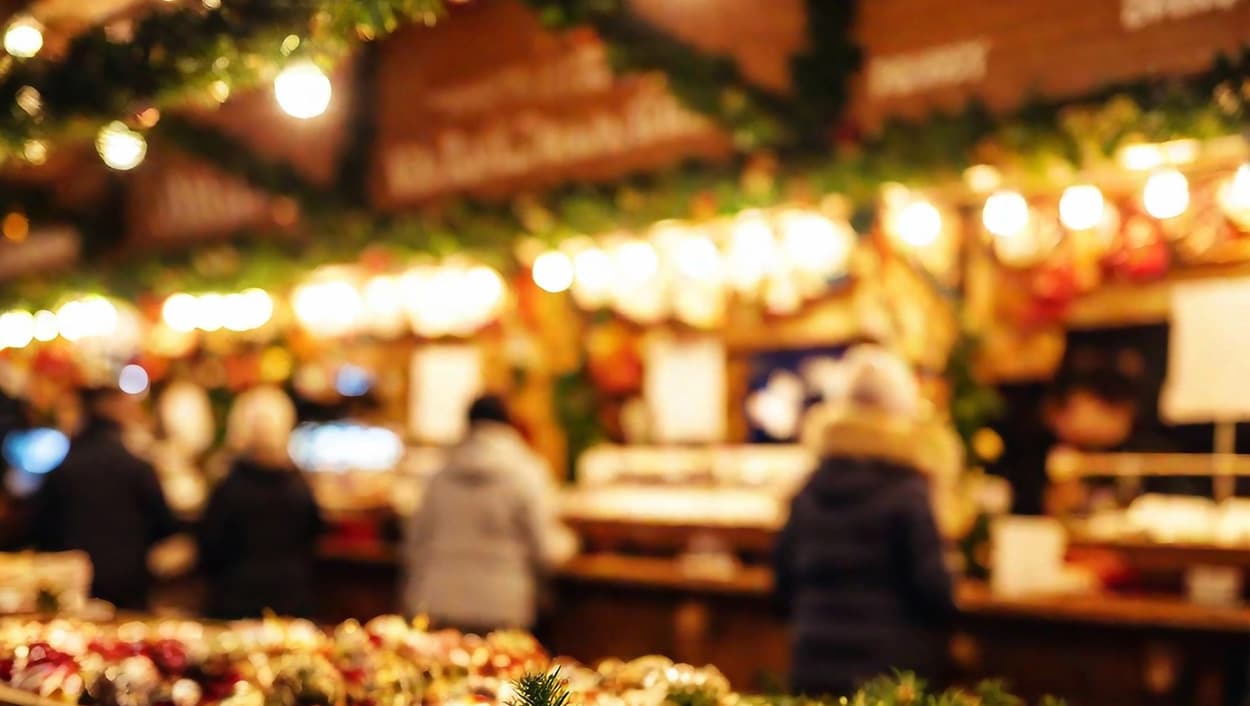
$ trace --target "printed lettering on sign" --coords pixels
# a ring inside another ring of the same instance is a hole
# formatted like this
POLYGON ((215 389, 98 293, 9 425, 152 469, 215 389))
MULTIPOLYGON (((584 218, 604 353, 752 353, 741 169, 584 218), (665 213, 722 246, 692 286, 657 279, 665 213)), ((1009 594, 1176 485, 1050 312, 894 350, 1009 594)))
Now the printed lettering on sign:
POLYGON ((513 120, 488 124, 481 130, 448 129, 430 143, 413 143, 397 146, 386 157, 387 180, 391 189, 408 197, 419 198, 495 180, 510 178, 564 165, 626 154, 633 148, 705 133, 711 128, 707 120, 686 110, 670 95, 660 92, 640 92, 630 98, 623 111, 603 110, 569 120, 535 111, 518 114, 513 120))
POLYGON ((868 65, 868 90, 874 97, 881 98, 910 95, 945 87, 977 82, 986 76, 988 63, 989 42, 981 39, 956 43, 910 53, 874 58, 868 65))
POLYGON ((1239 0, 1122 0, 1121 13, 1121 21, 1124 28, 1131 31, 1137 30, 1166 21, 1181 19, 1200 14, 1220 10, 1228 10, 1235 6, 1239 0))

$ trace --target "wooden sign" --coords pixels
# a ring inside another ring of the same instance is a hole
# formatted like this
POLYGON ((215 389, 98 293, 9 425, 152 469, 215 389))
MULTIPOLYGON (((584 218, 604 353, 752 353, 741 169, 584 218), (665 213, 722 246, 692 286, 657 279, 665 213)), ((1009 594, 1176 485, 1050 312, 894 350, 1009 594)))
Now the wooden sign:
POLYGON ((271 226, 277 223, 288 225, 297 218, 295 209, 218 170, 184 157, 164 151, 151 157, 135 173, 128 193, 127 216, 129 238, 140 243, 178 245, 229 235, 244 229, 271 226))
POLYGON ((76 230, 68 226, 61 228, 50 228, 33 230, 24 242, 18 243, 0 241, 0 281, 14 280, 29 276, 69 268, 78 262, 81 249, 81 238, 76 230))
POLYGON ((920 118, 936 110, 958 110, 971 98, 981 98, 994 111, 1010 110, 1035 95, 1058 99, 1078 97, 1112 84, 1149 77, 1170 77, 1197 74, 1211 67, 1218 53, 1237 51, 1250 41, 1250 0, 967 0, 954 6, 945 0, 873 0, 859 3, 857 38, 865 53, 865 66, 855 83, 852 112, 862 124, 873 128, 889 117, 920 118))
POLYGON ((638 170, 655 170, 691 158, 719 159, 730 152, 730 140, 706 118, 683 107, 656 76, 616 78, 608 65, 604 46, 588 29, 557 35, 543 30, 535 16, 516 0, 471 4, 436 28, 415 28, 401 32, 383 46, 379 72, 379 132, 373 182, 375 202, 391 209, 454 195, 501 197, 569 181, 610 180, 638 170))

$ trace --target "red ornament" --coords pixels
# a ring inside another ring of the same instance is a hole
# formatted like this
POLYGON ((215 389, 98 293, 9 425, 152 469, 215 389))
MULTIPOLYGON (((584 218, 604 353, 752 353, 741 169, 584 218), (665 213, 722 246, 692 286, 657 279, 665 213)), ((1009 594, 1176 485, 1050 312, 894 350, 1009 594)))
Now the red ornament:
POLYGON ((1107 266, 1115 274, 1135 280, 1155 279, 1165 274, 1170 263, 1170 252, 1158 221, 1140 214, 1135 214, 1127 219, 1116 247, 1107 258, 1107 266))

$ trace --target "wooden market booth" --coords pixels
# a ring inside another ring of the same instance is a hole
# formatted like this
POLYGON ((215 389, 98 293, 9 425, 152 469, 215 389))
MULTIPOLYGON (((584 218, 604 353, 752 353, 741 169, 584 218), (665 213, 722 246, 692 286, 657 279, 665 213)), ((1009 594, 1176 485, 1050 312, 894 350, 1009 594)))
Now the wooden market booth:
MULTIPOLYGON (((1246 239, 1211 220, 1214 184, 1247 158, 1240 139, 1227 152, 1204 141, 1180 156, 1146 143, 1149 170, 1170 166, 1192 175, 1201 218, 1166 234, 1143 214, 1134 196, 1146 177, 1102 154, 1086 172, 1044 153, 1048 145, 988 143, 975 157, 998 167, 987 172, 925 174, 928 187, 858 210, 818 193, 768 157, 745 159, 738 137, 683 106, 660 76, 614 76, 604 46, 588 29, 547 32, 521 3, 501 0, 458 7, 447 24, 404 30, 335 75, 337 84, 373 107, 372 123, 353 133, 344 108, 298 129, 274 130, 266 95, 238 96, 229 111, 194 113, 187 119, 272 162, 288 163, 313 184, 342 186, 345 173, 370 208, 387 213, 447 204, 462 196, 509 203, 526 229, 549 240, 517 245, 520 274, 497 282, 516 305, 466 326, 400 324, 397 334, 292 335, 285 367, 320 368, 319 389, 344 362, 374 372, 381 402, 365 416, 405 437, 418 467, 405 474, 323 476, 338 531, 322 547, 320 573, 324 618, 365 617, 396 610, 398 516, 414 502, 412 487, 437 461, 437 445, 451 440, 438 416, 454 417, 473 390, 441 388, 438 375, 473 357, 482 388, 507 390, 538 446, 557 468, 607 467, 596 485, 582 472, 566 495, 566 519, 581 532, 585 551, 553 577, 559 612, 545 635, 554 648, 585 660, 663 653, 688 661, 717 663, 738 686, 762 689, 784 678, 788 653, 784 625, 771 610, 769 558, 786 499, 811 464, 799 449, 747 444, 762 427, 748 409, 761 366, 792 367, 860 340, 889 340, 925 370, 936 408, 948 401, 941 376, 963 315, 981 325, 992 374, 999 380, 1049 376, 1062 355, 1064 329, 1166 319, 1172 281, 1245 273, 1246 239), (614 190, 590 242, 564 256, 650 238, 654 221, 684 216, 687 231, 714 230, 765 204, 765 220, 797 207, 860 230, 841 270, 799 296, 761 291, 707 319, 585 303, 536 287, 538 256, 570 233, 542 225, 560 217, 529 195, 575 182, 613 183, 630 175, 669 171, 681 161, 732 163, 742 163, 739 191, 766 196, 726 205, 701 190, 641 218, 642 178, 614 190), (1108 253, 1048 242, 1037 232, 1023 248, 997 250, 978 223, 988 192, 1018 186, 1049 223, 1063 218, 1060 187, 1084 182, 1099 185, 1126 218, 1108 237, 1119 244, 1139 224, 1146 240, 1108 253), (653 418, 666 399, 647 400, 648 340, 663 338, 681 373, 715 358, 717 371, 699 418, 716 431, 704 438, 670 438, 653 418), (923 200, 939 218, 937 260, 903 255, 888 211, 923 200), (592 431, 618 443, 576 455, 572 422, 602 415, 592 431), (1189 252, 1173 266, 1153 259, 1161 250, 1189 252), (638 425, 625 410, 641 396, 646 420, 638 425), (867 228, 858 213, 880 205, 884 216, 867 228), (955 293, 965 300, 960 312, 943 295, 955 293), (434 364, 414 363, 433 349, 434 364)), ((849 115, 869 135, 898 117, 919 121, 978 97, 993 115, 1013 115, 1033 92, 1053 101, 1101 98, 1106 86, 1146 79, 1158 82, 1208 72, 1215 56, 1250 44, 1250 4, 966 1, 954 12, 935 0, 873 0, 861 3, 852 38, 864 51, 863 69, 852 79, 849 115)), ((962 586, 950 677, 1005 676, 1029 695, 1051 690, 1091 704, 1220 704, 1237 692, 1250 646, 1250 612, 1241 607, 1203 607, 1169 594, 1005 598, 971 582, 962 586)), ((314 211, 189 155, 172 150, 153 157, 127 184, 127 241, 138 250, 196 246, 206 254, 191 266, 207 281, 253 257, 216 241, 222 235, 260 227, 290 237, 314 211)), ((635 12, 708 53, 728 53, 745 76, 773 90, 790 83, 788 56, 804 43, 803 6, 796 0, 773 3, 766 14, 749 0, 684 5, 638 0, 635 12)), ((410 263, 375 246, 385 231, 354 232, 347 221, 342 242, 319 265, 355 260, 339 279, 364 291, 379 278, 403 279, 410 263)), ((264 343, 235 348, 207 334, 193 353, 172 354, 174 371, 247 377, 264 364, 264 343)), ((1175 579, 1192 564, 1247 564, 1245 548, 1130 546, 1108 547, 1175 579)), ((899 178, 928 167, 939 144, 903 144, 900 162, 862 179, 899 178)), ((415 258, 417 268, 486 266, 451 256, 415 258)), ((422 230, 413 249, 438 249, 441 233, 422 230)), ((465 226, 451 217, 436 230, 485 228, 487 217, 465 226)), ((1086 120, 1098 140, 1097 108, 1068 121, 1086 120)), ((19 251, 6 244, 0 276, 19 251)), ((165 290, 137 308, 159 310, 165 290)), ((51 181, 74 169, 53 163, 51 181)), ((985 117, 973 110, 949 123, 985 117)))

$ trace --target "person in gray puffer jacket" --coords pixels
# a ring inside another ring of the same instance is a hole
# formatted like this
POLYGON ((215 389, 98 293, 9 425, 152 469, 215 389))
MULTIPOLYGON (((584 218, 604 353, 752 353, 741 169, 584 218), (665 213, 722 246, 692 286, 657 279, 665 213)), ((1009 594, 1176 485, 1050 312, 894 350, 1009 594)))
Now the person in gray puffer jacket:
POLYGON ((544 574, 574 553, 577 541, 559 522, 554 481, 546 462, 530 449, 510 420, 502 401, 492 395, 475 400, 469 411, 469 431, 464 441, 450 451, 446 465, 430 479, 418 511, 409 519, 405 549, 406 572, 403 601, 409 615, 427 615, 435 625, 481 634, 500 629, 533 629, 537 618, 538 595, 544 574))

